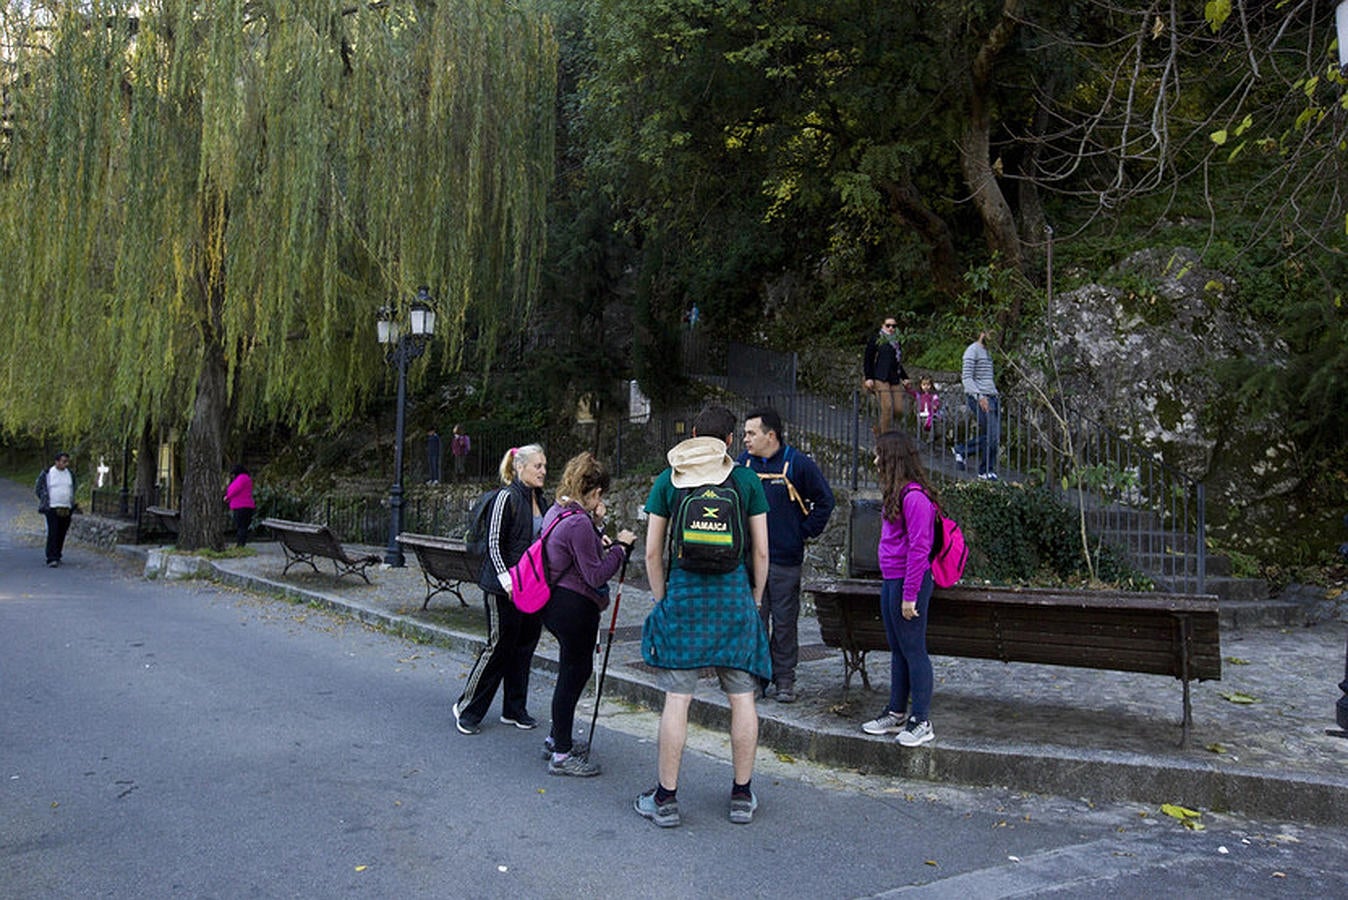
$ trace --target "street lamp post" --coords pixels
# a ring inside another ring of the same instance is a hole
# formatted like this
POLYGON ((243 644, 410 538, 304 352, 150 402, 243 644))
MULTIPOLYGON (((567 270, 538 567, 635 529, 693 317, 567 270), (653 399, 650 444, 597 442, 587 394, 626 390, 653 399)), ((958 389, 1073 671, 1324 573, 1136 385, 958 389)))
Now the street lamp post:
POLYGON ((387 305, 379 310, 377 322, 377 335, 379 343, 385 347, 386 363, 396 366, 398 375, 396 408, 394 482, 390 489, 390 528, 384 563, 391 567, 405 567, 405 557, 397 538, 402 530, 404 440, 405 436, 406 390, 407 369, 410 362, 423 354, 430 338, 434 334, 435 314, 428 288, 421 286, 410 308, 409 327, 405 332, 394 316, 394 310, 387 305))

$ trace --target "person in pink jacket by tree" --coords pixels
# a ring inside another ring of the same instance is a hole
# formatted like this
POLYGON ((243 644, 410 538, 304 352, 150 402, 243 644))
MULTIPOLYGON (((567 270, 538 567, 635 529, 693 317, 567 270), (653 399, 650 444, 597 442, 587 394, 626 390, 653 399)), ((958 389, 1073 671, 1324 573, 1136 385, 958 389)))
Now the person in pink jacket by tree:
POLYGON ((226 489, 224 499, 231 511, 235 526, 237 546, 242 547, 246 544, 248 530, 255 511, 255 505, 253 497, 253 482, 247 469, 242 464, 236 464, 231 470, 232 479, 226 489))
POLYGON ((933 691, 933 670, 926 646, 927 613, 934 586, 930 562, 937 505, 915 441, 905 433, 890 431, 879 436, 875 461, 882 493, 881 530, 878 553, 882 578, 881 611, 891 652, 890 700, 885 713, 861 726, 868 735, 896 734, 899 745, 913 748, 935 739, 928 715, 933 691))

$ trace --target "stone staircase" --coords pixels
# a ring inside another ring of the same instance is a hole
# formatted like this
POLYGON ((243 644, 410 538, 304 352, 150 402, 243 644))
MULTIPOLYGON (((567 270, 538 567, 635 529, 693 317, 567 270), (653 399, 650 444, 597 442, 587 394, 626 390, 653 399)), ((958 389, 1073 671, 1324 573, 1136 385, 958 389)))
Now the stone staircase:
MULTIPOLYGON (((1128 556, 1139 569, 1153 579, 1160 589, 1174 593, 1194 593, 1198 591, 1198 559, 1193 536, 1146 528, 1143 523, 1148 514, 1134 511, 1135 523, 1115 522, 1113 527, 1101 530, 1103 538, 1128 556)), ((1235 576, 1231 558, 1220 554, 1206 553, 1205 558, 1203 591, 1219 597, 1222 627, 1234 628, 1260 626, 1298 626, 1305 623, 1305 607, 1299 603, 1270 598, 1270 586, 1265 579, 1235 576)))

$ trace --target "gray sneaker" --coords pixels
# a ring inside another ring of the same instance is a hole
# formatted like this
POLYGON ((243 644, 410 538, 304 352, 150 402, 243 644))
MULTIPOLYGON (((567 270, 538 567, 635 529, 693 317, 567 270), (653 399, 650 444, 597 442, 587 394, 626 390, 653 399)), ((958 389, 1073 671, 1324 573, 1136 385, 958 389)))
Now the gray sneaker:
POLYGON ((866 722, 861 726, 863 731, 868 734, 874 735, 897 734, 904 729, 905 717, 890 711, 887 711, 880 716, 873 720, 866 722))
POLYGON ((750 824, 758 804, 756 796, 751 790, 750 795, 746 798, 740 795, 732 794, 730 802, 729 817, 730 821, 735 824, 750 824))
POLYGON ((574 753, 570 753, 560 761, 553 759, 548 763, 548 771, 549 775, 584 777, 591 777, 599 775, 601 771, 600 767, 587 758, 574 753))
POLYGON ((915 747, 934 740, 934 731, 929 721, 915 722, 910 720, 898 734, 896 740, 903 747, 915 747))
POLYGON ((784 704, 794 703, 797 699, 793 684, 784 686, 778 686, 774 698, 776 702, 784 704))
MULTIPOLYGON (((574 740, 570 752, 571 754, 586 757, 589 753, 589 746, 587 742, 582 740, 574 740)), ((552 736, 550 735, 543 741, 542 758, 546 761, 550 760, 555 750, 555 745, 552 736)))
POLYGON ((652 788, 638 796, 634 802, 633 807, 641 815, 663 828, 675 827, 681 824, 681 820, 677 800, 672 800, 664 804, 658 805, 655 800, 656 789, 652 788))

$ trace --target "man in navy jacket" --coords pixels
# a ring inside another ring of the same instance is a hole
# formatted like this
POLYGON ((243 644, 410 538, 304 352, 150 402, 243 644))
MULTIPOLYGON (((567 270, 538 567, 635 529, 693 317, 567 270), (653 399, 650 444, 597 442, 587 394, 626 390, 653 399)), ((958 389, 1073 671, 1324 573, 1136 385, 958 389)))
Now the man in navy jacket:
POLYGON ((835 505, 832 490, 816 463, 807 455, 786 444, 781 417, 773 408, 761 407, 746 413, 744 428, 745 451, 737 460, 758 474, 768 499, 769 575, 760 611, 770 635, 773 683, 765 687, 765 695, 783 703, 795 702, 795 670, 799 655, 797 628, 800 604, 801 569, 805 542, 823 532, 835 505))

